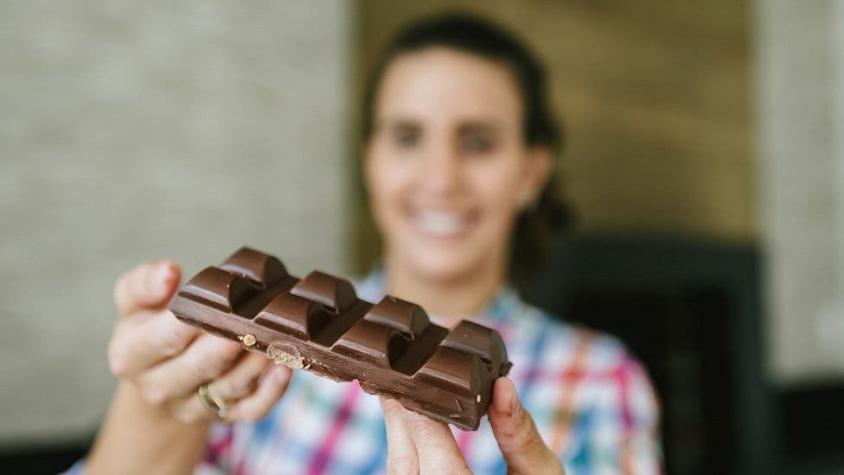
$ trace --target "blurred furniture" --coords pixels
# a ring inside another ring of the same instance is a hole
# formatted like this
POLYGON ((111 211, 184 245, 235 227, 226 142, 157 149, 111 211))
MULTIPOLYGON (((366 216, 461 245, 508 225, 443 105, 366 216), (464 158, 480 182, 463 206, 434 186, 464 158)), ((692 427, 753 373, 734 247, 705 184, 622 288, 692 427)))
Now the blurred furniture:
POLYGON ((609 236, 593 235, 572 238, 563 242, 529 298, 569 320, 618 336, 646 366, 660 397, 663 411, 662 434, 668 472, 685 474, 732 473, 752 474, 770 473, 774 439, 771 432, 772 404, 763 369, 763 331, 761 319, 758 252, 753 246, 694 241, 665 236, 609 236))
POLYGON ((77 440, 65 440, 25 446, 0 447, 0 473, 23 475, 51 475, 64 472, 68 469, 77 461, 85 457, 93 441, 93 437, 77 440))
POLYGON ((774 398, 779 416, 776 429, 778 454, 783 463, 778 467, 778 473, 787 474, 797 473, 806 474, 844 474, 844 406, 844 381, 827 381, 813 384, 784 388, 775 392, 774 398))

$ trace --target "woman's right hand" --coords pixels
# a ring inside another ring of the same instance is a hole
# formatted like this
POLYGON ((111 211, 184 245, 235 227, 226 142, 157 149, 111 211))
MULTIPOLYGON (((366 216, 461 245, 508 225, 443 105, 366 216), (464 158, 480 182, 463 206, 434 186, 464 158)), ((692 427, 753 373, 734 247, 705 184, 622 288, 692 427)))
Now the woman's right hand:
POLYGON ((254 421, 263 418, 284 393, 292 375, 292 370, 285 366, 275 365, 264 355, 243 350, 239 344, 208 334, 179 321, 166 306, 178 288, 180 279, 180 267, 169 261, 158 261, 135 268, 122 276, 115 285, 114 300, 120 315, 109 344, 108 358, 111 371, 119 378, 132 384, 144 400, 152 406, 163 410, 184 423, 191 423, 216 419, 216 415, 203 405, 196 394, 199 385, 208 384, 209 392, 227 403, 226 421, 254 421))

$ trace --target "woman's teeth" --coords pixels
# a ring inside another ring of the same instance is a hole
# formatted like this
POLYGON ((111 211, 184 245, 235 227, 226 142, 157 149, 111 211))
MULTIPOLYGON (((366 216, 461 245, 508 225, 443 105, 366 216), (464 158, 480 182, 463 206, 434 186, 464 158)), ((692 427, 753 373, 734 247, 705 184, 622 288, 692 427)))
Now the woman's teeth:
POLYGON ((414 221, 416 225, 422 232, 433 235, 444 236, 450 236, 458 234, 466 228, 467 224, 466 220, 461 214, 453 213, 426 211, 421 211, 414 214, 414 221))

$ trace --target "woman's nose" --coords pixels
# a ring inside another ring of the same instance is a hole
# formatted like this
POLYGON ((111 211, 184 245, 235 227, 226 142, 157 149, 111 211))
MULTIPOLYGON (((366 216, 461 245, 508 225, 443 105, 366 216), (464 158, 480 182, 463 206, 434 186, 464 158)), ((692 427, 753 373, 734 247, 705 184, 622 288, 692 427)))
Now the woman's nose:
POLYGON ((427 165, 421 172, 424 177, 424 184, 429 191, 439 193, 447 193, 455 191, 459 187, 461 176, 460 166, 460 158, 458 152, 453 147, 447 146, 441 146, 431 151, 427 165))

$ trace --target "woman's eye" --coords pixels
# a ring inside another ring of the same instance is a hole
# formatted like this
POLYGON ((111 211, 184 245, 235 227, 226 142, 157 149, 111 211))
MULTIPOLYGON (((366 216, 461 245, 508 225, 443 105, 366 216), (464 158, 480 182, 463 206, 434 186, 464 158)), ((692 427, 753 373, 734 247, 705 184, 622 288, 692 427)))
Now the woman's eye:
POLYGON ((405 130, 406 131, 397 131, 394 136, 396 144, 403 148, 410 148, 414 147, 418 144, 420 140, 418 132, 405 130))
POLYGON ((473 153, 485 153, 491 151, 493 147, 493 140, 487 136, 477 135, 472 135, 461 138, 461 147, 464 152, 473 153))

